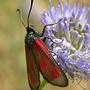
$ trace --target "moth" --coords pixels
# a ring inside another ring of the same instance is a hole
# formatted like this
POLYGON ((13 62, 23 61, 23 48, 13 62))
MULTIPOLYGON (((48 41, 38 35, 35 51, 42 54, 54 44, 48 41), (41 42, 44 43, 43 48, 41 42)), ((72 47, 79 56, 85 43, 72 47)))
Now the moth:
MULTIPOLYGON (((49 51, 48 49, 41 38, 43 37, 43 34, 46 26, 45 26, 43 31, 42 34, 39 33, 34 30, 33 27, 32 28, 29 24, 29 19, 33 4, 33 0, 31 0, 30 10, 29 11, 27 21, 27 25, 26 29, 27 33, 25 37, 25 46, 26 60, 27 66, 28 80, 31 90, 39 90, 40 82, 40 71, 42 75, 48 83, 49 83, 56 86, 64 87, 68 85, 68 80, 62 69, 58 65, 55 61, 52 55, 49 51)), ((20 15, 20 11, 18 8, 19 13, 20 15)), ((23 22, 21 23, 25 26, 23 22)))

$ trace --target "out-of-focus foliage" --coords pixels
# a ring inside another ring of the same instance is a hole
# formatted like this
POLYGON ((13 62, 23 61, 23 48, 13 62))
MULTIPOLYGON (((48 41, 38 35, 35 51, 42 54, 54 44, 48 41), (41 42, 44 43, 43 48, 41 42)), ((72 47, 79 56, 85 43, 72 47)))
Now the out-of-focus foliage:
POLYGON ((22 0, 23 1, 18 0, 12 1, 14 0, 0 0, 0 90, 26 90, 28 88, 26 81, 27 83, 26 74, 26 69, 25 64, 26 66, 25 60, 24 49, 24 45, 23 41, 24 37, 24 29, 21 25, 19 20, 18 15, 16 11, 17 8, 20 8, 22 2, 25 2, 22 0))
MULTIPOLYGON (((24 8, 26 7, 30 7, 25 5, 30 5, 29 4, 29 3, 27 4, 28 0, 14 0, 16 1, 10 0, 0 0, 0 90, 29 90, 29 88, 27 78, 26 64, 25 60, 24 43, 25 29, 21 23, 20 22, 18 14, 16 11, 17 8, 21 8, 23 12, 24 18, 24 22, 26 18, 27 13, 26 15, 28 9, 24 8)), ((40 31, 40 30, 44 29, 43 28, 40 18, 40 14, 43 10, 47 10, 46 6, 47 8, 48 6, 49 0, 34 0, 34 6, 32 12, 31 23, 36 27, 35 29, 40 31)), ((71 90, 69 89, 78 90, 83 90, 80 86, 71 84, 66 88, 60 88, 53 86, 49 84, 48 83, 44 89, 45 90, 71 90)), ((88 7, 89 5, 89 0, 86 0, 88 7)), ((90 88, 90 84, 84 87, 88 87, 87 86, 90 88)))

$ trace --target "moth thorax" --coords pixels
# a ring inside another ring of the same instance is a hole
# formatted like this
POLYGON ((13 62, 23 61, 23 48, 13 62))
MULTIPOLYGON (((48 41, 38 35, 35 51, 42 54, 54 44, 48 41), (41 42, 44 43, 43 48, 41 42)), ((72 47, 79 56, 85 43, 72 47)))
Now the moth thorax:
POLYGON ((31 34, 27 34, 25 38, 25 43, 27 46, 31 48, 32 47, 35 40, 35 36, 31 34))

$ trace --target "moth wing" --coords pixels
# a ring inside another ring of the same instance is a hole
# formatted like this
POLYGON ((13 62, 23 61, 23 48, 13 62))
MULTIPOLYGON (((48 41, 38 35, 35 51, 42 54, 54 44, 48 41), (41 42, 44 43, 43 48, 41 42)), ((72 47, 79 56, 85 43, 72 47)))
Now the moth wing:
POLYGON ((37 55, 37 60, 36 58, 38 66, 40 70, 40 71, 45 79, 50 83, 54 85, 63 87, 68 85, 68 80, 66 76, 60 67, 55 63, 54 59, 51 54, 48 50, 47 48, 41 39, 37 39, 34 43, 33 48, 36 50, 34 50, 37 55))
POLYGON ((39 71, 36 64, 35 60, 35 56, 33 52, 33 49, 27 47, 27 45, 25 45, 26 57, 27 68, 28 78, 29 84, 32 90, 38 90, 40 83, 40 79, 39 81, 40 76, 39 75, 39 71))

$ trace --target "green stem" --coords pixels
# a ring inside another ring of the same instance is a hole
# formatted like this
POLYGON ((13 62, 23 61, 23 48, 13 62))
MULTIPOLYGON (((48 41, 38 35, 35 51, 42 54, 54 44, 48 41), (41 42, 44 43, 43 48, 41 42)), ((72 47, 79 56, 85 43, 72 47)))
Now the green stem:
POLYGON ((39 90, 43 90, 43 89, 47 83, 47 82, 44 78, 39 88, 39 90))

